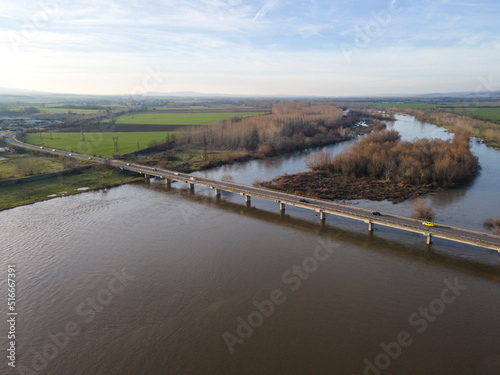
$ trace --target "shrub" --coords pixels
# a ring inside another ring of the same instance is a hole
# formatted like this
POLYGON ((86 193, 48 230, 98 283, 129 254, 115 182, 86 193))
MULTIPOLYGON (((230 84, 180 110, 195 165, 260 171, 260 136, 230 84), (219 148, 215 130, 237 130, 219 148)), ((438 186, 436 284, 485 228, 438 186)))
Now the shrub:
POLYGON ((320 152, 313 154, 308 155, 305 159, 305 163, 308 168, 312 170, 324 170, 328 169, 331 165, 332 161, 332 152, 325 150, 320 152))
POLYGON ((500 217, 498 217, 494 219, 492 218, 485 219, 484 224, 485 227, 491 230, 495 230, 493 232, 493 234, 498 235, 500 235, 500 217))
POLYGON ((435 214, 432 208, 426 204, 425 200, 421 198, 419 198, 414 204, 414 211, 412 216, 417 219, 424 220, 432 221, 435 214))

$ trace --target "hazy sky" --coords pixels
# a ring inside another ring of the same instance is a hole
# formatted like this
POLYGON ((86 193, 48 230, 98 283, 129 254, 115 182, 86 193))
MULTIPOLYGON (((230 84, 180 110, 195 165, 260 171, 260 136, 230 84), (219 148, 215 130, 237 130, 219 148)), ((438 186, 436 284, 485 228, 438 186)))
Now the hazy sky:
POLYGON ((500 81, 500 6, 498 0, 391 0, 387 1, 367 0, 311 0, 295 1, 273 0, 254 1, 226 0, 38 0, 0 0, 0 87, 32 89, 55 92, 99 94, 135 94, 147 91, 194 91, 211 93, 250 94, 351 95, 398 93, 420 93, 486 90, 500 81))

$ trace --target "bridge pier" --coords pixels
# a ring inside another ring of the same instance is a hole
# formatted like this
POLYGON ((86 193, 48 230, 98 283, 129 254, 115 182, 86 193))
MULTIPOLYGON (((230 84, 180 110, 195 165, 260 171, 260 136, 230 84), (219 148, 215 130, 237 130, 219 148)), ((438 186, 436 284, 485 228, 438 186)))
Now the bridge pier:
POLYGON ((321 223, 324 223, 326 219, 326 213, 324 211, 320 211, 320 217, 321 223))
POLYGON ((221 197, 221 189, 215 189, 216 197, 221 197))
POLYGON ((193 191, 194 191, 195 185, 193 183, 189 183, 190 190, 193 191))
POLYGON ((429 245, 432 243, 432 237, 431 233, 427 233, 426 235, 427 239, 426 240, 426 244, 429 245))
POLYGON ((280 208, 280 212, 284 212, 285 210, 285 203, 279 202, 280 208))
POLYGON ((368 228, 369 232, 372 232, 374 227, 374 225, 370 219, 367 223, 368 223, 368 228))
POLYGON ((245 195, 245 203, 246 201, 247 205, 250 205, 251 203, 251 196, 247 195, 245 195))
POLYGON ((164 179, 166 180, 166 183, 167 185, 171 185, 172 181, 172 179, 168 178, 164 179))

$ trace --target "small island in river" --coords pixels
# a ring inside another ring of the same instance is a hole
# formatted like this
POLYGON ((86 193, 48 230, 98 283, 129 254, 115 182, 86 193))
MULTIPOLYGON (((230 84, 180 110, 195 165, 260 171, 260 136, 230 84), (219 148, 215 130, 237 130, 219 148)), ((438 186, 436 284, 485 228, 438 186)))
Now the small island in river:
POLYGON ((420 139, 413 142, 402 141, 398 132, 394 130, 383 130, 370 133, 341 153, 334 156, 329 152, 325 151, 310 155, 306 160, 306 164, 312 171, 291 175, 285 175, 266 182, 258 182, 257 185, 299 195, 332 200, 352 200, 356 199, 400 201, 427 193, 458 186, 468 183, 473 179, 479 168, 478 159, 471 153, 469 136, 465 133, 456 133, 453 139, 448 141, 437 139, 420 139))

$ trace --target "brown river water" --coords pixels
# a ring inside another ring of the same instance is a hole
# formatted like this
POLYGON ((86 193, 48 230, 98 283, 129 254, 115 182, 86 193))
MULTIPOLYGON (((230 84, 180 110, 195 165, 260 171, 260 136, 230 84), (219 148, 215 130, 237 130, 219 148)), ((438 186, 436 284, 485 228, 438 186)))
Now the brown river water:
MULTIPOLYGON (((170 189, 160 180, 56 199, 0 212, 0 260, 2 280, 0 344, 4 354, 0 362, 1 374, 93 375, 164 374, 500 374, 500 271, 498 253, 437 239, 429 249, 423 236, 379 227, 370 235, 365 224, 329 216, 322 227, 315 212, 290 207, 282 216, 276 203, 255 199, 248 208, 240 195, 224 193, 219 201, 210 190, 197 187, 194 193, 180 189, 185 185, 175 182, 170 189), (7 283, 8 265, 16 265, 15 368, 9 366, 7 283)), ((473 148, 484 169, 471 186, 427 196, 437 212, 437 220, 481 231, 483 218, 500 215, 499 153, 475 142, 473 148)), ((252 183, 254 178, 269 179, 285 172, 305 171, 303 159, 310 151, 262 161, 254 161, 198 173, 214 177, 231 174, 237 182, 252 183)), ((404 138, 448 136, 444 130, 400 115, 393 126, 402 132, 404 138)), ((348 203, 409 216, 412 202, 400 203, 355 201, 348 203)), ((329 147, 337 153, 346 144, 329 147)))

